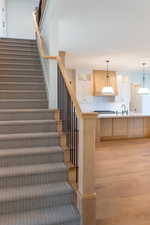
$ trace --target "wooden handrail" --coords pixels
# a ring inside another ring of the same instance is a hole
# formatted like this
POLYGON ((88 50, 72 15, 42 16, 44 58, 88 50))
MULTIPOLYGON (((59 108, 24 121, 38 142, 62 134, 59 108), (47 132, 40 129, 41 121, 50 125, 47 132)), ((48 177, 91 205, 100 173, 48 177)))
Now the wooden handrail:
POLYGON ((76 97, 74 90, 70 84, 69 79, 68 81, 68 76, 67 71, 64 65, 61 57, 59 56, 47 56, 45 53, 45 45, 44 40, 38 26, 37 19, 36 11, 33 12, 33 17, 35 28, 35 29, 37 36, 39 47, 40 54, 42 58, 47 59, 57 60, 58 64, 62 74, 64 80, 69 93, 72 101, 74 105, 78 118, 81 118, 82 116, 82 112, 79 104, 76 97))
POLYGON ((33 13, 33 17, 35 29, 36 32, 39 45, 39 49, 41 57, 45 59, 50 59, 57 60, 57 56, 47 56, 45 53, 45 47, 44 40, 40 31, 39 28, 37 21, 37 13, 35 10, 33 13))

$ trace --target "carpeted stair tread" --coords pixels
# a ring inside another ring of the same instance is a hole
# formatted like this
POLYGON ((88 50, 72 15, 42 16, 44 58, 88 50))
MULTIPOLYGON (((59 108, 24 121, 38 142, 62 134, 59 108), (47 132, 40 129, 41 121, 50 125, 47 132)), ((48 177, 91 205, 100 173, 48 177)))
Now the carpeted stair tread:
POLYGON ((33 85, 39 85, 44 86, 44 82, 41 83, 37 82, 29 82, 31 83, 27 82, 0 82, 0 85, 5 85, 3 84, 10 85, 8 84, 14 85, 12 84, 17 85, 30 85, 28 84, 33 85))
POLYGON ((18 176, 29 175, 36 174, 51 173, 67 171, 67 168, 64 163, 50 163, 52 164, 48 164, 32 165, 19 166, 13 167, 7 167, 3 168, 3 166, 0 170, 0 178, 4 177, 13 176, 18 176))
POLYGON ((14 42, 18 42, 16 43, 20 42, 18 43, 22 42, 31 43, 36 43, 36 40, 34 39, 29 39, 19 38, 5 37, 6 38, 2 37, 1 36, 0 41, 5 42, 11 42, 9 41, 14 42))
MULTIPOLYGON (((29 60, 30 60, 34 62, 40 62, 40 59, 39 58, 35 59, 36 58, 30 58, 30 59, 27 57, 21 58, 16 55, 16 57, 13 57, 12 59, 12 57, 8 55, 9 56, 5 57, 7 56, 3 57, 0 56, 0 60, 14 60, 12 61, 16 60, 20 61, 29 60)), ((15 53, 14 54, 15 56, 15 53)))
POLYGON ((37 72, 41 72, 42 74, 42 70, 40 69, 32 69, 22 68, 24 69, 18 68, 7 68, 7 66, 4 70, 4 68, 0 68, 0 72, 2 69, 2 71, 6 70, 7 71, 11 71, 9 72, 13 71, 17 71, 22 72, 20 71, 26 72, 24 71, 29 72, 33 72, 31 71, 35 72, 33 71, 37 72))
MULTIPOLYGON (((11 78, 9 79, 16 78, 20 78, 20 76, 18 75, 0 75, 0 78, 11 78)), ((31 75, 21 76, 21 78, 28 78, 30 82, 31 77, 32 78, 35 78, 35 75, 34 77, 31 73, 31 75)), ((37 78, 41 80, 45 79, 42 77, 43 76, 37 75, 37 78)))
POLYGON ((23 133, 19 134, 21 133, 11 134, 1 134, 0 136, 0 140, 4 140, 15 139, 20 139, 31 138, 35 138, 50 137, 59 137, 58 133, 56 132, 42 132, 40 133, 23 133))
POLYGON ((3 48, 4 47, 9 48, 13 47, 14 48, 21 48, 25 49, 26 48, 31 50, 34 49, 32 50, 37 49, 37 47, 34 43, 32 44, 33 43, 29 44, 19 43, 20 44, 16 43, 11 43, 7 42, 9 43, 4 43, 3 41, 3 44, 0 40, 0 49, 2 47, 3 48))
POLYGON ((60 153, 58 152, 62 153, 63 151, 61 147, 59 146, 55 146, 51 147, 40 147, 24 148, 12 149, 2 150, 1 148, 0 153, 0 157, 11 156, 16 156, 20 155, 18 156, 32 155, 49 153, 53 154, 54 153, 60 153))
POLYGON ((47 102, 47 100, 43 99, 0 99, 0 103, 3 102, 34 102, 32 101, 37 102, 39 102, 44 101, 42 102, 47 102))
POLYGON ((48 109, 0 109, 0 113, 7 112, 5 113, 10 112, 17 112, 15 113, 20 112, 20 113, 23 112, 34 112, 32 113, 39 112, 54 112, 48 109))
POLYGON ((73 191, 70 185, 66 182, 55 182, 57 183, 46 184, 36 185, 26 186, 14 188, 10 188, 3 190, 4 189, 0 189, 0 203, 6 201, 12 201, 22 199, 28 198, 27 199, 35 197, 46 196, 50 195, 53 196, 53 195, 56 196, 59 194, 65 194, 72 193, 73 191))
POLYGON ((14 46, 13 45, 8 47, 6 46, 2 47, 4 46, 0 46, 0 51, 16 51, 27 52, 31 52, 32 53, 33 52, 38 53, 38 52, 37 48, 32 48, 20 47, 22 46, 18 47, 14 46))
POLYGON ((47 123, 45 124, 50 123, 56 123, 56 121, 54 120, 18 120, 16 121, 13 120, 9 121, 0 121, 0 125, 17 125, 32 124, 30 123, 34 124, 38 124, 47 123))
POLYGON ((49 209, 37 210, 32 211, 28 212, 25 212, 21 214, 17 214, 8 216, 8 215, 5 216, 1 216, 1 220, 0 221, 2 225, 71 225, 80 225, 79 220, 79 215, 77 209, 72 204, 68 204, 68 205, 54 207, 49 209))
POLYGON ((54 119, 54 112, 46 108, 38 108, 38 106, 36 110, 36 108, 25 108, 21 109, 21 108, 16 109, 18 108, 11 109, 13 108, 7 109, 0 109, 0 121, 8 121, 15 120, 13 121, 22 120, 37 120, 54 119))
POLYGON ((0 93, 27 93, 25 92, 30 93, 45 93, 45 90, 0 90, 0 93))
POLYGON ((0 57, 4 56, 5 58, 8 57, 12 56, 12 60, 14 57, 19 57, 23 59, 25 58, 26 59, 27 58, 32 60, 33 59, 40 60, 39 55, 37 54, 31 53, 27 54, 27 53, 18 52, 12 51, 14 52, 8 52, 10 53, 3 51, 0 52, 0 57))
POLYGON ((14 65, 19 66, 19 65, 24 66, 36 66, 36 65, 40 67, 40 64, 29 63, 25 63, 13 62, 0 62, 0 66, 5 66, 6 64, 6 69, 8 65, 9 66, 13 65, 14 67, 14 65))

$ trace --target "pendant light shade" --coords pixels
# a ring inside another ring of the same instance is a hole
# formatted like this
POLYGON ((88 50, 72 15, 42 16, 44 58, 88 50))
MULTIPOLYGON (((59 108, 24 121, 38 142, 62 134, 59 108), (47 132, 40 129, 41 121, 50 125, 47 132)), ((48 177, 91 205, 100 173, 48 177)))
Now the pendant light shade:
POLYGON ((142 63, 143 69, 143 79, 142 77, 143 81, 142 87, 139 88, 138 93, 138 94, 143 95, 145 95, 150 94, 150 92, 148 88, 146 87, 145 86, 145 69, 146 63, 142 63))
POLYGON ((103 95, 104 94, 109 94, 107 95, 114 94, 114 90, 113 90, 112 86, 105 86, 102 90, 103 95))
POLYGON ((150 92, 148 88, 139 88, 138 93, 138 94, 143 95, 145 95, 150 94, 150 92))
POLYGON ((105 95, 113 95, 114 94, 114 90, 110 83, 110 77, 108 67, 110 61, 108 60, 105 62, 107 63, 107 67, 106 80, 106 87, 105 85, 102 89, 102 93, 105 95))

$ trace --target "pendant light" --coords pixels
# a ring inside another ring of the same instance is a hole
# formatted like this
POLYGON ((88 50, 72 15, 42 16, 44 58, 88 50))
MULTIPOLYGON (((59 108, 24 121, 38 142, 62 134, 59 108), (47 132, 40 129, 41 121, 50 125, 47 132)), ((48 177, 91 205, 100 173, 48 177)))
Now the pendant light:
POLYGON ((106 61, 107 65, 106 80, 106 86, 103 87, 102 92, 103 94, 108 95, 113 95, 114 93, 114 91, 110 83, 110 80, 109 69, 108 69, 110 61, 108 60, 106 61))
POLYGON ((142 87, 139 88, 138 93, 138 94, 143 95, 145 95, 150 94, 150 93, 149 89, 145 87, 145 69, 146 63, 142 63, 143 68, 143 72, 142 83, 142 87))

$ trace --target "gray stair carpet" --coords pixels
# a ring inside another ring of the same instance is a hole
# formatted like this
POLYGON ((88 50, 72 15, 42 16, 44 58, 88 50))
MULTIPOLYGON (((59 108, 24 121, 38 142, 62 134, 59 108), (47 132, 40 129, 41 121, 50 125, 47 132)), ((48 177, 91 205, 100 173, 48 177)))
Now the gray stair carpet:
POLYGON ((80 216, 74 201, 74 191, 68 183, 68 170, 64 162, 64 155, 63 150, 60 146, 60 138, 57 132, 57 124, 54 118, 54 112, 48 109, 48 103, 43 73, 37 48, 36 41, 32 40, 4 38, 0 38, 0 225, 80 225, 80 216))

